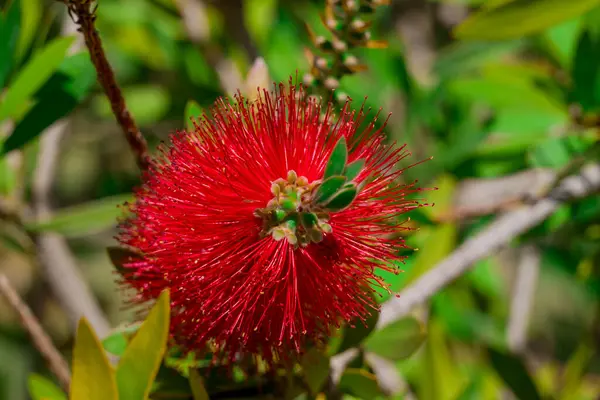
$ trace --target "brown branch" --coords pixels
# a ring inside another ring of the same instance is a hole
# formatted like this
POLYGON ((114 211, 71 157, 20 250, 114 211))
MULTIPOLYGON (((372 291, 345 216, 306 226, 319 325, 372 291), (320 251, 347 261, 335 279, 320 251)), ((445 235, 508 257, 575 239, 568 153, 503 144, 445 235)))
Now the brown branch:
POLYGON ((106 57, 99 34, 95 27, 95 8, 93 0, 60 0, 67 5, 70 15, 79 27, 79 31, 83 34, 86 45, 89 51, 92 62, 96 70, 98 79, 110 103, 114 116, 121 127, 128 143, 134 154, 138 165, 143 171, 149 167, 148 148, 147 143, 127 108, 122 92, 116 81, 114 73, 106 57))
POLYGON ((15 289, 14 289, 5 275, 0 274, 0 293, 2 293, 12 307, 18 314, 21 320, 22 325, 28 332, 35 346, 47 362, 50 369, 58 379, 63 389, 68 392, 71 378, 70 370, 66 361, 55 347, 50 339, 28 307, 19 296, 15 289))

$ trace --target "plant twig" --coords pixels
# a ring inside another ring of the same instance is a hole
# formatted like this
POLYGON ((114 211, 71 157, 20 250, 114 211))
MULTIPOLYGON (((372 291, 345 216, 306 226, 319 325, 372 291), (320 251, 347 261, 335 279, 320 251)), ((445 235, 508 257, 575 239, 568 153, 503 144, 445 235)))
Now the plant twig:
POLYGON ((96 70, 98 79, 111 105, 113 113, 125 136, 127 141, 135 156, 137 163, 141 170, 145 170, 149 167, 148 147, 146 141, 137 126, 127 107, 120 88, 116 81, 114 73, 108 61, 100 38, 95 26, 95 0, 59 0, 66 4, 70 15, 79 27, 79 31, 83 34, 85 43, 88 48, 92 62, 96 70))
POLYGON ((516 353, 522 352, 526 346, 527 338, 527 329, 532 308, 539 275, 540 263, 540 254, 538 249, 530 244, 521 248, 521 258, 517 267, 517 271, 514 283, 507 330, 507 340, 509 349, 516 353))
POLYGON ((498 248, 507 244, 513 239, 543 221, 565 202, 588 196, 600 190, 600 164, 594 163, 583 167, 579 174, 570 176, 563 180, 559 186, 553 190, 545 197, 532 204, 502 215, 486 229, 465 242, 446 258, 418 279, 411 285, 400 292, 399 297, 390 299, 383 304, 378 326, 382 327, 406 315, 416 306, 422 304, 441 289, 449 284, 467 271, 477 261, 491 254, 498 248))
POLYGON ((71 378, 70 370, 66 361, 55 347, 50 339, 28 307, 19 296, 15 289, 14 289, 5 275, 0 274, 0 292, 7 300, 12 307, 18 314, 21 320, 22 325, 28 331, 34 345, 47 362, 50 369, 58 379, 60 384, 64 390, 68 392, 71 378))

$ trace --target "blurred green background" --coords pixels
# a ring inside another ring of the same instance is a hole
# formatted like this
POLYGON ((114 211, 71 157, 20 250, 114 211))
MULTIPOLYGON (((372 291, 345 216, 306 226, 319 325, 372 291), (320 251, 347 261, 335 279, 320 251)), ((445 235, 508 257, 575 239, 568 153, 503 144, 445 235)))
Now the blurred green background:
MULTIPOLYGON (((389 41, 388 49, 366 49, 355 52, 370 70, 342 79, 340 88, 359 103, 366 97, 366 106, 392 113, 386 130, 391 140, 407 144, 413 155, 407 164, 433 156, 432 160, 406 171, 406 179, 438 190, 421 194, 436 206, 411 213, 413 224, 421 228, 407 236, 408 244, 421 250, 408 257, 403 274, 384 276, 398 292, 499 216, 543 192, 555 174, 581 160, 596 159, 600 108, 600 1, 580 0, 481 1, 470 0, 399 0, 377 10, 372 37, 389 41), (510 12, 454 29, 483 5, 514 3, 510 12)), ((477 264, 417 313, 426 320, 427 334, 424 345, 410 357, 387 362, 387 377, 377 374, 382 398, 443 399, 505 399, 511 386, 520 398, 531 398, 529 377, 541 397, 567 399, 600 399, 600 319, 597 314, 600 291, 600 196, 595 195, 562 207, 544 222, 477 264), (507 346, 521 355, 518 359, 498 359, 482 351, 491 346, 507 346), (510 317, 521 308, 530 310, 521 326, 510 317), (524 300, 517 296, 518 281, 530 279, 524 300), (529 367, 529 375, 517 369, 521 362, 529 367), (503 382, 512 373, 521 382, 503 382)), ((52 0, 0 0, 0 142, 0 205, 21 215, 28 229, 69 247, 50 242, 50 249, 72 258, 57 258, 80 272, 112 327, 133 318, 123 303, 105 248, 112 244, 118 208, 140 179, 135 161, 95 79, 95 73, 86 52, 67 50, 79 40, 64 5, 52 0), (46 129, 61 118, 63 125, 50 132, 46 129)), ((309 71, 303 48, 310 45, 303 23, 324 34, 319 18, 324 1, 242 0, 99 0, 97 27, 130 109, 153 149, 172 132, 185 127, 185 109, 191 99, 205 109, 219 96, 240 87, 256 56, 264 57, 273 81, 284 81, 309 71)), ((0 222, 0 268, 27 301, 61 350, 70 354, 76 311, 65 309, 63 292, 71 290, 67 267, 53 272, 39 246, 7 219, 0 222)), ((0 399, 27 399, 26 381, 30 372, 48 373, 11 308, 0 298, 0 399)), ((376 395, 354 393, 355 398, 372 398, 376 395)))

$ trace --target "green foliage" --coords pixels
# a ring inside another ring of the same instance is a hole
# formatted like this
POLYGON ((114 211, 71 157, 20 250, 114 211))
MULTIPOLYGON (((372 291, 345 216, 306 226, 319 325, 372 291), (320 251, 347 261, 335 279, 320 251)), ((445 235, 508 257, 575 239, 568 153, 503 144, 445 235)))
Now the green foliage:
POLYGON ((423 343, 426 337, 425 326, 413 317, 406 317, 390 324, 376 331, 365 340, 364 344, 365 350, 394 361, 399 361, 408 357, 414 353, 423 343))
POLYGON ((339 353, 358 346, 373 332, 379 319, 379 313, 373 310, 365 321, 354 321, 353 325, 349 325, 344 328, 343 333, 342 340, 337 351, 339 353))
POLYGON ((110 227, 115 226, 117 219, 126 214, 121 206, 126 202, 132 199, 131 195, 118 195, 59 210, 49 219, 44 221, 26 222, 27 229, 33 232, 57 232, 67 236, 77 236, 90 233, 110 227))
POLYGON ((89 93, 92 86, 96 79, 96 74, 90 61, 88 52, 84 52, 69 57, 63 60, 58 69, 33 96, 36 102, 23 117, 3 144, 1 151, 5 153, 21 148, 39 135, 48 127, 59 119, 66 116, 80 104, 89 93))
POLYGON ((189 100, 185 107, 184 118, 184 123, 188 130, 194 130, 194 126, 191 119, 196 119, 201 117, 203 115, 203 111, 201 107, 198 103, 193 100, 189 100))
POLYGON ((573 0, 566 3, 561 0, 511 0, 502 1, 497 5, 485 7, 479 12, 471 16, 458 27, 455 32, 457 37, 461 39, 500 40, 515 38, 541 31, 581 14, 600 4, 599 0, 573 0))
POLYGON ((303 373, 304 382, 305 382, 310 392, 315 395, 320 392, 328 377, 330 372, 330 358, 319 349, 313 348, 303 355, 301 362, 303 373))
POLYGON ((0 42, 0 60, 4 60, 0 64, 0 87, 3 87, 5 81, 10 71, 14 61, 16 48, 20 29, 20 5, 18 1, 13 1, 8 3, 8 5, 5 10, 0 10, 0 35, 3 39, 0 42))
POLYGON ((50 380, 42 376, 36 374, 32 374, 28 380, 29 392, 33 400, 66 400, 67 398, 63 391, 59 388, 50 380))
POLYGON ((522 360, 515 356, 490 348, 489 353, 491 365, 510 388, 517 398, 521 400, 529 399, 534 400, 538 400, 542 398, 539 393, 535 384, 528 372, 522 360))
POLYGON ((75 37, 63 37, 55 40, 49 44, 43 49, 34 55, 32 59, 18 74, 9 87, 7 92, 0 103, 0 121, 9 118, 19 118, 22 114, 24 110, 28 108, 31 97, 50 77, 58 68, 65 58, 69 47, 73 44, 75 37))
POLYGON ((327 179, 333 176, 338 175, 343 175, 345 169, 348 156, 348 152, 345 137, 342 137, 337 143, 334 148, 327 163, 323 177, 323 179, 327 179))

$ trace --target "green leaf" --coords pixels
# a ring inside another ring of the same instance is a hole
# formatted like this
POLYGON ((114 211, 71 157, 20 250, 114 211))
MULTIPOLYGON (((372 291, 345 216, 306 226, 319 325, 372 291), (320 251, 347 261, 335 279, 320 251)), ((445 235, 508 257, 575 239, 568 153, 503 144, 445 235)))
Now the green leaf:
POLYGON ((365 321, 356 320, 352 324, 345 327, 343 331, 343 337, 340 345, 336 353, 340 353, 354 347, 356 347, 362 343, 372 333, 375 328, 379 318, 379 310, 371 310, 371 314, 367 317, 365 321))
POLYGON ((131 195, 118 195, 104 198, 80 205, 60 209, 46 221, 32 222, 27 222, 25 225, 27 229, 35 232, 57 232, 70 237, 78 236, 104 230, 115 226, 117 222, 117 218, 124 215, 124 211, 119 206, 132 199, 131 195))
POLYGON ((365 163, 364 159, 359 159, 347 165, 345 170, 344 175, 348 181, 351 181, 355 179, 359 174, 364 167, 365 163))
POLYGON ((342 176, 331 176, 323 181, 319 186, 316 193, 316 202, 323 202, 329 199, 343 186, 346 181, 346 177, 342 176))
POLYGON ((194 400, 210 400, 202 378, 196 369, 191 369, 190 372, 189 380, 194 400))
POLYGON ((29 375, 28 381, 29 393, 33 400, 67 400, 66 394, 50 380, 40 375, 36 374, 29 375))
POLYGON ((425 347, 425 367, 424 374, 426 374, 429 384, 419 388, 418 398, 448 400, 455 400, 464 390, 468 384, 468 381, 460 369, 456 368, 458 361, 453 356, 446 342, 446 336, 442 326, 435 318, 431 318, 428 324, 428 335, 425 347))
POLYGON ((32 59, 19 73, 7 91, 0 105, 0 120, 10 117, 16 117, 17 113, 37 90, 46 82, 59 66, 65 58, 68 49, 74 41, 74 36, 57 38, 39 52, 34 55, 32 59))
POLYGON ((313 395, 315 395, 320 392, 329 375, 330 367, 330 361, 329 357, 316 347, 313 347, 303 355, 301 362, 303 372, 304 380, 313 395))
POLYGON ((121 356, 125 353, 126 348, 130 341, 136 334, 141 324, 139 323, 135 323, 119 327, 111 331, 108 336, 103 339, 102 343, 105 350, 112 354, 117 356, 121 356))
POLYGON ((539 32, 591 10, 596 5, 600 4, 600 0, 573 0, 569 1, 559 0, 514 0, 504 2, 495 7, 490 7, 483 9, 469 17, 455 29, 456 38, 463 39, 494 40, 503 40, 517 38, 534 33, 539 32))
POLYGON ((126 272, 128 268, 125 265, 139 260, 142 256, 134 251, 120 247, 114 246, 110 246, 107 248, 107 252, 112 263, 116 270, 122 275, 126 272))
POLYGON ((58 70, 40 89, 34 96, 37 102, 27 113, 17 125, 2 147, 3 154, 22 147, 38 136, 48 127, 61 118, 65 117, 82 102, 90 91, 96 79, 96 74, 87 52, 82 52, 69 57, 64 60, 58 70))
POLYGON ((326 166, 325 171, 323 178, 324 180, 335 175, 342 175, 346 166, 347 159, 348 155, 347 150, 347 146, 345 137, 341 137, 338 141, 333 150, 326 166))
POLYGON ((595 111, 600 107, 600 35, 594 33, 591 29, 587 29, 581 35, 577 44, 577 49, 573 61, 573 65, 571 75, 573 83, 572 88, 571 101, 581 106, 584 112, 595 111))
POLYGON ((188 130, 193 130, 194 126, 191 120, 201 117, 203 114, 203 110, 201 106, 197 102, 193 100, 189 100, 186 105, 184 114, 185 116, 184 120, 184 124, 188 130))
POLYGON ((339 389, 341 392, 350 394, 360 399, 376 399, 384 395, 384 394, 380 388, 376 376, 363 369, 353 368, 347 368, 341 378, 339 385, 339 389))
POLYGON ((405 317, 388 325, 377 331, 371 334, 364 344, 367 351, 372 352, 382 357, 392 360, 402 360, 408 357, 416 351, 421 345, 425 339, 426 335, 425 328, 418 320, 413 317, 405 317))
POLYGON ((42 16, 42 0, 20 0, 21 8, 21 26, 19 38, 16 49, 16 53, 17 59, 21 59, 28 49, 35 36, 37 30, 42 16))
POLYGON ((82 318, 79 323, 73 354, 72 373, 72 379, 69 400, 115 400, 119 399, 114 372, 109 362, 98 338, 85 318, 82 318))
POLYGON ((335 212, 340 211, 350 206, 356 197, 358 192, 356 187, 349 187, 340 191, 323 206, 329 211, 335 212))
MULTIPOLYGON (((0 195, 6 196, 11 194, 17 183, 17 179, 16 174, 11 165, 6 157, 0 157, 0 195)), ((2 144, 0 141, 0 149, 2 144)))
POLYGON ((120 356, 124 353, 128 344, 128 341, 125 335, 121 332, 115 332, 117 333, 112 333, 102 341, 104 349, 110 353, 115 355, 120 356))
POLYGON ((489 347, 488 350, 491 364, 495 370, 518 399, 525 400, 539 400, 541 397, 535 384, 527 369, 521 359, 512 354, 504 353, 489 347))
MULTIPOLYGON (((123 95, 127 103, 129 110, 139 124, 141 125, 154 123, 160 121, 167 113, 171 104, 171 97, 169 92, 163 87, 156 85, 136 85, 123 88, 123 95)), ((93 100, 93 108, 103 117, 108 118, 112 118, 112 110, 109 102, 105 95, 98 95, 93 100)))
POLYGON ((155 377, 158 371, 166 349, 170 320, 170 299, 168 291, 163 291, 147 317, 130 343, 117 366, 116 375, 120 399, 147 399, 155 377))
POLYGON ((15 61, 14 57, 20 29, 20 2, 16 0, 8 2, 7 8, 4 10, 0 10, 0 39, 0 89, 4 88, 4 83, 15 61))

